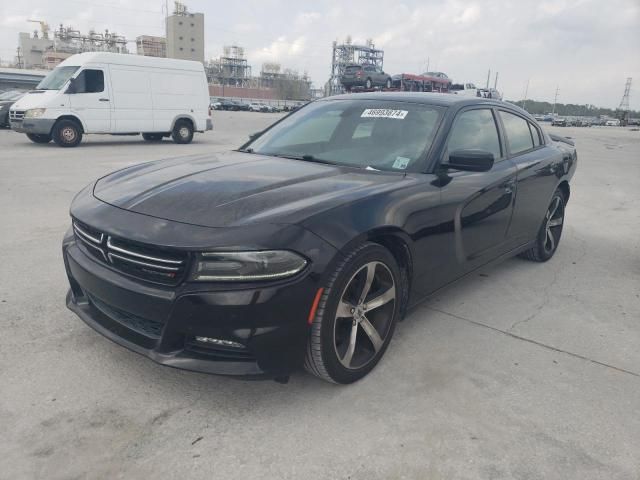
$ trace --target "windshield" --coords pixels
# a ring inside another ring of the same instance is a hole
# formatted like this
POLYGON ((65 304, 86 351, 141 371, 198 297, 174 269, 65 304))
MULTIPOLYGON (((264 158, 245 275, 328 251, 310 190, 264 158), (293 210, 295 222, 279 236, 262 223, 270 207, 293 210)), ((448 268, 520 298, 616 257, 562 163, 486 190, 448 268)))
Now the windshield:
POLYGON ((62 67, 57 67, 46 76, 38 85, 35 89, 44 90, 58 90, 62 88, 69 79, 80 67, 78 66, 64 66, 62 67))
POLYGON ((9 91, 1 94, 0 95, 0 100, 16 100, 21 97, 25 93, 21 91, 9 91))
POLYGON ((246 146, 245 151, 268 155, 298 158, 304 160, 389 171, 404 171, 415 165, 431 145, 442 115, 443 108, 430 105, 388 101, 354 100, 333 100, 314 103, 291 115, 246 146))

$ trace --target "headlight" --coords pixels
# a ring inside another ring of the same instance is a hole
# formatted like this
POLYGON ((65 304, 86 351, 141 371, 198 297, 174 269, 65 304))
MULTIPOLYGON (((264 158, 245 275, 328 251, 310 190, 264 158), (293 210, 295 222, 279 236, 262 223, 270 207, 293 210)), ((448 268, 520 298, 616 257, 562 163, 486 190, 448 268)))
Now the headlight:
POLYGON ((299 255, 289 251, 253 251, 251 252, 207 252, 199 254, 198 260, 192 278, 197 281, 234 281, 238 282, 245 281, 272 280, 290 277, 303 270, 308 261, 299 255))
POLYGON ((27 118, 36 118, 40 117, 45 113, 46 109, 44 108, 38 108, 34 109, 30 109, 26 110, 24 117, 27 118))

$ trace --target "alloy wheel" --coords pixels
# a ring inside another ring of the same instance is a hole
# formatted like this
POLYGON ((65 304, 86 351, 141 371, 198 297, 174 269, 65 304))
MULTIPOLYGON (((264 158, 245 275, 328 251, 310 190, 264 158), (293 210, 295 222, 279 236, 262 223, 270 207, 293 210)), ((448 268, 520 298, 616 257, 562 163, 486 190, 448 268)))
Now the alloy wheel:
POLYGON ((392 326, 396 297, 396 287, 392 273, 383 262, 373 261, 362 266, 351 278, 344 289, 339 301, 335 317, 333 338, 335 351, 340 362, 347 369, 354 370, 364 367, 374 360, 383 346, 392 326))
POLYGON ((544 248, 547 253, 554 251, 559 241, 563 224, 564 212, 564 208, 561 196, 555 196, 550 205, 546 215, 544 248))

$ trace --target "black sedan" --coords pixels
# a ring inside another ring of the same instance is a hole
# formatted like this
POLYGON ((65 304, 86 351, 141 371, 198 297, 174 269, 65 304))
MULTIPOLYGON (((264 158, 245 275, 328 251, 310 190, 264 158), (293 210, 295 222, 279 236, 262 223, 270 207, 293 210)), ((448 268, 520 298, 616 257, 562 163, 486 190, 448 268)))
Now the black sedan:
POLYGON ((396 325, 409 308, 437 290, 495 260, 517 255, 540 263, 551 259, 559 245, 577 157, 571 141, 547 135, 530 115, 515 106, 493 100, 441 94, 377 93, 333 97, 311 103, 277 122, 236 151, 140 164, 107 175, 78 193, 71 206, 72 225, 63 241, 64 262, 71 287, 66 302, 86 323, 110 339, 161 364, 208 373, 269 377, 284 380, 300 365, 320 378, 337 383, 355 382, 374 368, 388 347, 396 325))

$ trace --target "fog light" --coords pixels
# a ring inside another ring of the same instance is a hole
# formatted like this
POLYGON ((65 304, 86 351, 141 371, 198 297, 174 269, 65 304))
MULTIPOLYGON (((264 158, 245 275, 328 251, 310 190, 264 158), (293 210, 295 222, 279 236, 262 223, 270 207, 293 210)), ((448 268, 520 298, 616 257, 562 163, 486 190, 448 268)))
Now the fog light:
POLYGON ((210 344, 227 347, 236 348, 246 348, 242 344, 232 341, 213 338, 208 337, 196 336, 195 340, 202 343, 210 344))

